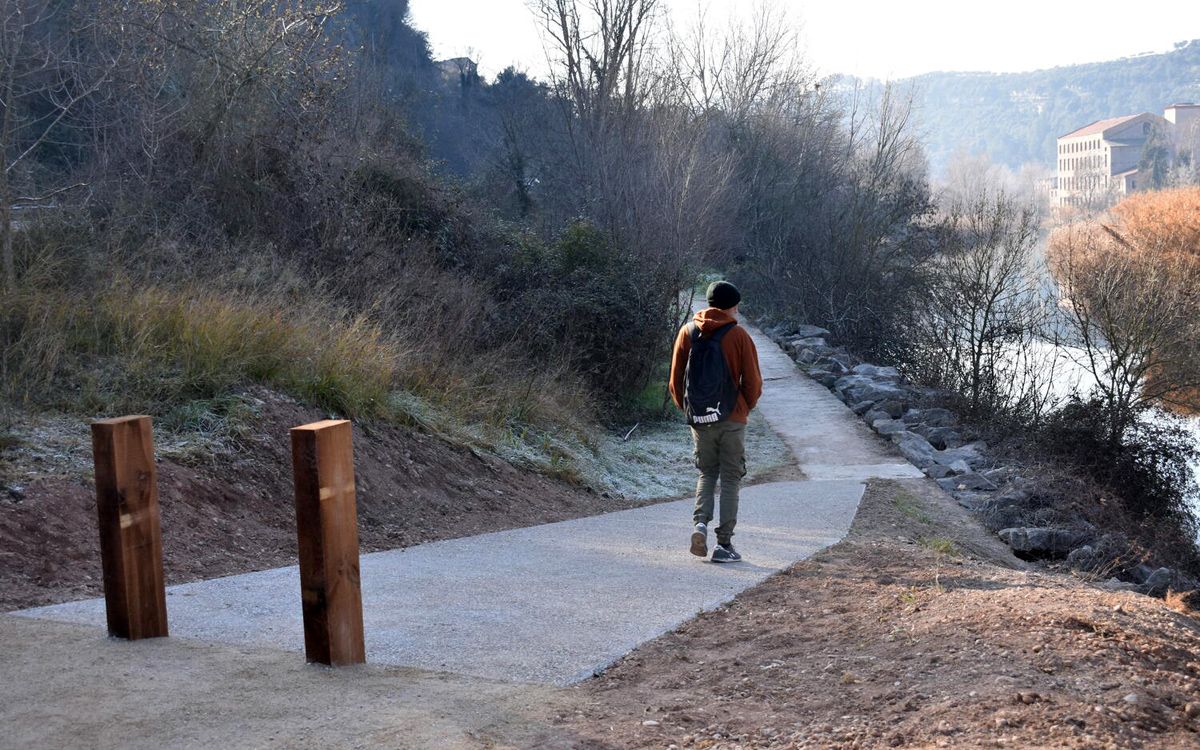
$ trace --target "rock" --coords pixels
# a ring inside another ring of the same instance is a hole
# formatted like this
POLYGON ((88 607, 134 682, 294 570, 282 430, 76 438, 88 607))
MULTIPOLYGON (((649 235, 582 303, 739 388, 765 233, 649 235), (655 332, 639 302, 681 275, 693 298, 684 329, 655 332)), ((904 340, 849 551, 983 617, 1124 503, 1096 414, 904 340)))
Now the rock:
POLYGON ((643 726, 650 727, 656 727, 660 726, 660 722, 653 720, 644 720, 642 723, 643 726))
POLYGON ((1085 545, 1072 550, 1067 556, 1066 561, 1072 569, 1083 570, 1089 570, 1094 567, 1097 555, 1094 547, 1090 545, 1085 545))
POLYGON ((841 375, 822 368, 812 368, 807 371, 807 375, 812 379, 827 388, 832 388, 841 375))
POLYGON ((924 469, 924 473, 928 476, 934 479, 942 479, 950 476, 955 473, 951 468, 940 464, 934 463, 924 469))
POLYGON ((795 349, 793 359, 799 364, 807 366, 812 365, 820 358, 820 354, 814 350, 810 349, 795 349))
POLYGON ((952 449, 962 446, 964 441, 956 429, 948 427, 933 427, 923 424, 919 424, 909 428, 914 432, 923 436, 936 448, 940 450, 952 449))
POLYGON ((1187 702, 1183 709, 1183 713, 1189 718, 1195 718, 1200 715, 1200 702, 1187 702))
POLYGON ((890 420, 891 418, 887 412, 883 411, 876 407, 867 412, 863 417, 866 422, 871 426, 874 427, 875 423, 884 420, 890 420))
POLYGON ((829 348, 825 338, 818 336, 812 337, 802 337, 793 339, 788 343, 797 348, 829 348))
POLYGON ((874 405, 874 402, 868 401, 861 401, 853 404, 851 407, 852 411, 858 415, 862 416, 868 411, 872 409, 874 405))
POLYGON ((827 337, 831 335, 829 330, 814 325, 800 324, 790 330, 790 335, 797 337, 804 338, 827 337))
POLYGON ((960 460, 952 463, 947 467, 952 474, 967 474, 972 472, 970 466, 964 461, 960 460))
POLYGON ((815 364, 815 366, 833 373, 839 376, 839 377, 848 373, 849 369, 845 363, 833 356, 826 356, 819 359, 815 364))
POLYGON ((1137 591, 1137 585, 1129 582, 1119 580, 1118 578, 1113 577, 1099 584, 1101 588, 1111 591, 1137 591))
POLYGON ((950 466, 959 461, 963 461, 974 470, 980 468, 987 460, 984 453, 988 445, 980 441, 970 444, 939 451, 932 457, 935 462, 950 466))
POLYGON ((967 472, 957 476, 944 478, 937 480, 939 485, 944 489, 950 492, 961 490, 974 491, 993 491, 997 486, 981 475, 973 472, 967 472))
POLYGON ((890 435, 891 439, 905 458, 919 468, 923 469, 934 463, 933 455, 935 451, 931 445, 924 438, 909 431, 903 431, 890 435))
POLYGON ((1143 593, 1152 596, 1164 596, 1173 585, 1176 578, 1176 573, 1170 568, 1162 567, 1157 569, 1148 576, 1138 589, 1143 593))
POLYGON ((908 395, 904 389, 888 381, 877 381, 869 377, 857 374, 852 374, 840 378, 835 384, 835 388, 842 400, 848 403, 857 403, 863 401, 869 401, 876 403, 890 399, 904 400, 908 395))
POLYGON ((1156 570, 1143 563, 1140 563, 1126 570, 1126 576, 1135 583, 1144 584, 1156 570))
POLYGON ((958 423, 953 412, 943 408, 929 408, 927 409, 912 409, 905 413, 904 422, 911 424, 921 424, 931 427, 950 427, 958 423))
POLYGON ((1024 559, 1061 559, 1066 557, 1070 551, 1090 541, 1091 533, 1068 529, 1041 527, 1028 527, 1024 528, 1006 528, 998 532, 998 536, 1007 543, 1016 555, 1024 559))
POLYGON ((893 367, 873 365, 872 364, 862 363, 850 369, 854 374, 865 376, 876 379, 893 379, 897 380, 901 377, 899 371, 893 367))
POLYGON ((999 484, 1008 481, 1011 477, 1014 470, 1010 467, 1001 467, 983 472, 984 476, 991 481, 999 484))
POLYGON ((876 409, 883 411, 892 419, 900 419, 905 412, 906 408, 906 404, 902 401, 897 399, 888 399, 876 405, 876 409))
POLYGON ((906 425, 898 419, 884 419, 878 420, 871 426, 881 435, 888 436, 905 431, 906 425))

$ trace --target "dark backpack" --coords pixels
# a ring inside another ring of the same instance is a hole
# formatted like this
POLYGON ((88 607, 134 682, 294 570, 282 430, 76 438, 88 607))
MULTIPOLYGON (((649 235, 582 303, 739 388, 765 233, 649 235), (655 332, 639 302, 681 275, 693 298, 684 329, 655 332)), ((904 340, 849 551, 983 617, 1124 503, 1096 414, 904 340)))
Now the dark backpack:
POLYGON ((722 338, 737 324, 732 321, 704 337, 698 324, 693 322, 690 327, 691 345, 685 371, 684 410, 690 425, 710 424, 726 420, 735 408, 738 393, 737 386, 728 367, 721 345, 722 338))

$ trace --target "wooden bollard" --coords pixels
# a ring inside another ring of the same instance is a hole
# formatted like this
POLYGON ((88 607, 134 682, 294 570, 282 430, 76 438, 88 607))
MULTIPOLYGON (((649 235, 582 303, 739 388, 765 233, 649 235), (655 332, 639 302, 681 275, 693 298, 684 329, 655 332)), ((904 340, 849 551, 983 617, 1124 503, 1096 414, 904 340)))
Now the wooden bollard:
POLYGON ((326 420, 291 429, 305 649, 307 660, 331 665, 356 664, 366 662, 361 597, 351 423, 345 420, 326 420))
POLYGON ((99 529, 108 630, 111 635, 132 640, 168 636, 159 509, 151 423, 149 416, 128 416, 94 422, 91 426, 92 434, 99 529))

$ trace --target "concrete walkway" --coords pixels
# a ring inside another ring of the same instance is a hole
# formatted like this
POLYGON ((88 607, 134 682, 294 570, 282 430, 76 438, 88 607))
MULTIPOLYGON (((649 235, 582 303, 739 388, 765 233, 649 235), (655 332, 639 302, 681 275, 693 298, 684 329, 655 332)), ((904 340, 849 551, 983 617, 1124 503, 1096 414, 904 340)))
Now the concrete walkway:
MULTIPOLYGON (((760 410, 793 451, 808 481, 772 483, 745 488, 736 539, 747 561, 733 565, 713 565, 687 554, 691 500, 686 500, 551 524, 446 541, 363 556, 361 566, 368 662, 410 666, 509 681, 567 684, 588 677, 639 645, 842 538, 848 530, 868 478, 922 476, 874 435, 830 393, 798 371, 789 358, 761 333, 752 329, 766 381, 760 410)), ((171 587, 168 591, 168 612, 172 637, 303 651, 297 568, 289 567, 171 587)), ((23 616, 104 627, 104 601, 97 599, 26 610, 23 616)))

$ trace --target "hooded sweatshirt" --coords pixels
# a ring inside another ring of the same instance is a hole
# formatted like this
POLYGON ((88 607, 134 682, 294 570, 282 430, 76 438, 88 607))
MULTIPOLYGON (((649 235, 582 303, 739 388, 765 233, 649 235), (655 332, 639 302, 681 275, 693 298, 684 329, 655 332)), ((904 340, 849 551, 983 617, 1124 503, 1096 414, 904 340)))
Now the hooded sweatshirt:
MULTIPOLYGON (((755 346, 749 333, 740 326, 736 326, 725 334, 721 341, 721 347, 730 373, 738 389, 738 400, 728 420, 746 424, 749 413, 754 407, 762 393, 762 380, 755 346)), ((685 385, 685 371, 691 346, 690 323, 679 330, 674 346, 669 387, 674 403, 682 410, 685 385)), ((704 335, 736 320, 725 311, 711 307, 700 311, 693 317, 704 335)))

